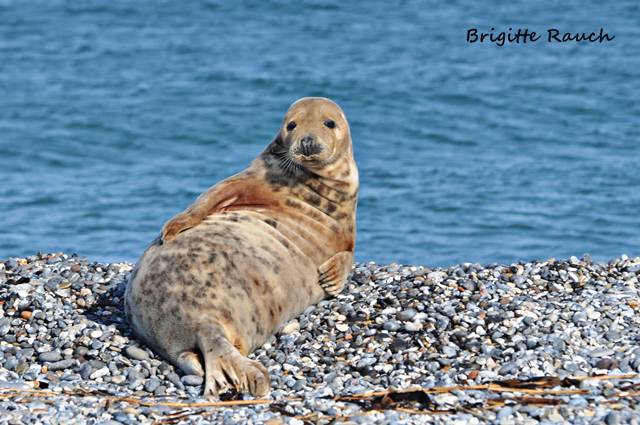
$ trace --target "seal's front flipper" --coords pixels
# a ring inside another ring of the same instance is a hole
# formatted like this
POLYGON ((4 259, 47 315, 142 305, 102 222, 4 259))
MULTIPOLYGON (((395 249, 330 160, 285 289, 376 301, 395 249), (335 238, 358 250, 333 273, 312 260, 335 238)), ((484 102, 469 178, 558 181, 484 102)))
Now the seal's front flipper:
POLYGON ((241 173, 223 181, 206 191, 189 207, 166 222, 162 230, 162 242, 168 242, 175 238, 178 234, 200 224, 210 215, 236 208, 239 209, 258 206, 263 207, 273 202, 269 193, 265 191, 265 185, 260 179, 254 178, 255 171, 251 167, 241 173))
MULTIPOLYGON (((178 214, 165 223, 162 230, 162 242, 168 242, 175 238, 180 233, 198 225, 209 215, 219 211, 224 211, 224 209, 233 204, 238 199, 237 195, 233 197, 224 199, 220 201, 213 207, 202 201, 197 202, 193 205, 183 212, 178 214)), ((212 194, 210 198, 214 197, 212 194)))
POLYGON ((270 388, 270 379, 268 371, 259 361, 251 360, 244 356, 222 335, 217 326, 209 328, 202 328, 198 337, 198 344, 204 359, 205 384, 204 397, 214 399, 231 388, 244 393, 249 393, 255 397, 262 397, 268 395, 270 388))
POLYGON ((319 284, 329 295, 336 296, 344 289, 348 275, 352 267, 353 253, 348 251, 343 251, 336 254, 319 266, 318 270, 319 274, 319 284))
POLYGON ((184 213, 180 213, 175 216, 165 223, 162 230, 161 238, 163 242, 168 242, 175 238, 178 234, 192 227, 196 224, 198 224, 201 220, 196 219, 193 215, 189 215, 184 213))

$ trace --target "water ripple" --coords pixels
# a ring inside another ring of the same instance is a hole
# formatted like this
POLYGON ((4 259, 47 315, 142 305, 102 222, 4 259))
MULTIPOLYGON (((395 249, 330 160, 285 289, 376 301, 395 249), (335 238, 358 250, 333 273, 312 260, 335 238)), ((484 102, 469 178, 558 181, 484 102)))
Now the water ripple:
POLYGON ((0 159, 0 211, 5 222, 0 231, 0 257, 30 254, 37 250, 70 250, 102 260, 135 260, 166 219, 184 208, 213 183, 242 169, 275 136, 285 107, 300 96, 319 95, 336 98, 350 118, 362 185, 358 216, 358 259, 444 265, 463 261, 492 262, 594 253, 596 259, 637 252, 640 240, 638 159, 640 155, 640 85, 640 32, 637 21, 638 2, 627 0, 604 5, 574 0, 552 5, 520 1, 492 6, 447 4, 411 0, 392 6, 380 0, 366 3, 255 1, 250 4, 206 2, 20 2, 0 1, 3 19, 0 28, 0 159), (514 25, 514 15, 531 28, 543 29, 550 24, 573 31, 597 29, 604 24, 616 33, 616 42, 609 45, 480 46, 463 43, 466 27, 514 25))

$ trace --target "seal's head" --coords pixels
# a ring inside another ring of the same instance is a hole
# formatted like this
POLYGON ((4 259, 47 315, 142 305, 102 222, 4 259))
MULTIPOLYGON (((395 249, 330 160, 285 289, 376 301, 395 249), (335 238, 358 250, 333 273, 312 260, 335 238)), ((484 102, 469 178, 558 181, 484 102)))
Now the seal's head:
POLYGON ((335 103, 327 98, 313 97, 305 97, 292 104, 285 116, 278 137, 282 146, 288 150, 288 155, 295 163, 311 170, 328 165, 344 155, 351 155, 351 140, 349 128, 346 118, 341 108, 335 103))

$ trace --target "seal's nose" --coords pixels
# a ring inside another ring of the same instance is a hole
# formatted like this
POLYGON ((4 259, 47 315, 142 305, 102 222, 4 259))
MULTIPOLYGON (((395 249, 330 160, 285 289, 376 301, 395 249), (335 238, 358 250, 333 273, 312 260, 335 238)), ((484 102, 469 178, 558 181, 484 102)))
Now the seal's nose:
POLYGON ((311 135, 305 135, 300 141, 300 150, 302 155, 309 156, 319 153, 321 150, 321 146, 315 142, 315 138, 311 135))

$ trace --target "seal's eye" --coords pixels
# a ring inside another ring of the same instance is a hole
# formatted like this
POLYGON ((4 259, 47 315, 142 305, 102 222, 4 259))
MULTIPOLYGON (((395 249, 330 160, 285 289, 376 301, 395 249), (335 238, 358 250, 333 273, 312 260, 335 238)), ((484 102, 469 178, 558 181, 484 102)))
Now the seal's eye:
POLYGON ((326 120, 325 122, 324 120, 324 125, 329 128, 331 129, 335 128, 336 125, 334 121, 332 120, 326 120))
POLYGON ((287 131, 292 131, 297 125, 295 121, 290 121, 287 125, 286 127, 287 131))

